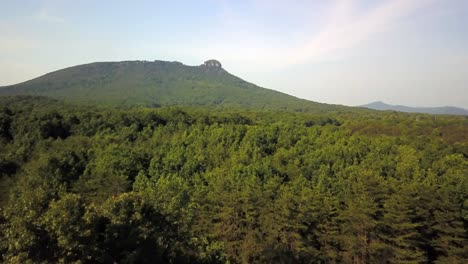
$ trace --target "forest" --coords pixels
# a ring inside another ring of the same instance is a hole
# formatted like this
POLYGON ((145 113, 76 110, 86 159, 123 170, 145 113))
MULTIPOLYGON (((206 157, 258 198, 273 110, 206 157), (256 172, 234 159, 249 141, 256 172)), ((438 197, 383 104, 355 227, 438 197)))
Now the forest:
POLYGON ((40 97, 0 97, 0 262, 9 263, 355 263, 468 263, 468 117, 369 111, 346 111, 311 113, 268 110, 216 109, 208 107, 132 107, 120 108, 82 106, 40 97))

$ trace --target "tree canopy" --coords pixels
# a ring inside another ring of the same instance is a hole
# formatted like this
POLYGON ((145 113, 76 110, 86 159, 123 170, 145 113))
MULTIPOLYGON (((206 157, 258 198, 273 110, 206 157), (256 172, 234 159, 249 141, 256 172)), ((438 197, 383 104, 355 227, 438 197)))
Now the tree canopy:
POLYGON ((204 108, 137 108, 123 109, 75 106, 44 98, 17 97, 0 100, 0 262, 27 263, 352 263, 466 263, 468 256, 468 119, 464 117, 396 113, 392 112, 292 113, 277 111, 250 111, 204 108))

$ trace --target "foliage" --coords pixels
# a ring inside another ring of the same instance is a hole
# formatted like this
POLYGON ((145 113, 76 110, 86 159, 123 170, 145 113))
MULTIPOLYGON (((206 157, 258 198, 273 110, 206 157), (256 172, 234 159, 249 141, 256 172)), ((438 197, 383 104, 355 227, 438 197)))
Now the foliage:
POLYGON ((440 116, 436 119, 429 115, 363 112, 327 113, 323 114, 203 108, 146 108, 120 109, 76 106, 45 98, 13 97, 0 99, 0 262, 17 263, 371 263, 466 263, 468 256, 468 145, 466 117, 440 116))

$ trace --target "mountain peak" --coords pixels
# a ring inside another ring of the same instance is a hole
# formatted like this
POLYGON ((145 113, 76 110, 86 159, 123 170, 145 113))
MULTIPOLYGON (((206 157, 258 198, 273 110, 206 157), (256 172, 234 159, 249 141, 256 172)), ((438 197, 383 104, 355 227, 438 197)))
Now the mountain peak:
POLYGON ((222 68, 222 64, 219 61, 212 59, 205 61, 203 65, 202 63, 202 66, 213 68, 222 68))
POLYGON ((454 107, 450 106, 440 107, 413 107, 401 105, 393 105, 387 104, 381 101, 377 101, 361 106, 363 107, 375 110, 387 110, 403 112, 416 113, 439 114, 462 115, 468 115, 468 110, 461 108, 454 107))
POLYGON ((387 106, 389 105, 382 101, 376 101, 371 103, 370 103, 367 105, 378 106, 384 106, 382 107, 387 106))
POLYGON ((177 62, 155 60, 151 62, 147 61, 99 62, 74 66, 56 71, 47 74, 25 82, 5 87, 0 87, 0 96, 25 95, 46 96, 80 103, 119 106, 171 106, 175 105, 196 106, 242 107, 252 109, 266 109, 286 111, 313 111, 324 109, 332 109, 336 107, 316 103, 304 100, 282 93, 260 87, 239 78, 224 70, 220 62, 216 60, 208 60, 200 66, 187 66, 177 62))

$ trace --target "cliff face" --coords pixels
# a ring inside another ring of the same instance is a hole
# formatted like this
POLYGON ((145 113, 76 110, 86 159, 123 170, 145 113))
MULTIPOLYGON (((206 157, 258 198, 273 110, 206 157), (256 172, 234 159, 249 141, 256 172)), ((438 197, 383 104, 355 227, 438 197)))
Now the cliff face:
POLYGON ((209 60, 205 61, 203 65, 201 66, 211 67, 218 68, 222 68, 222 66, 220 62, 216 60, 212 59, 213 60, 209 60))

